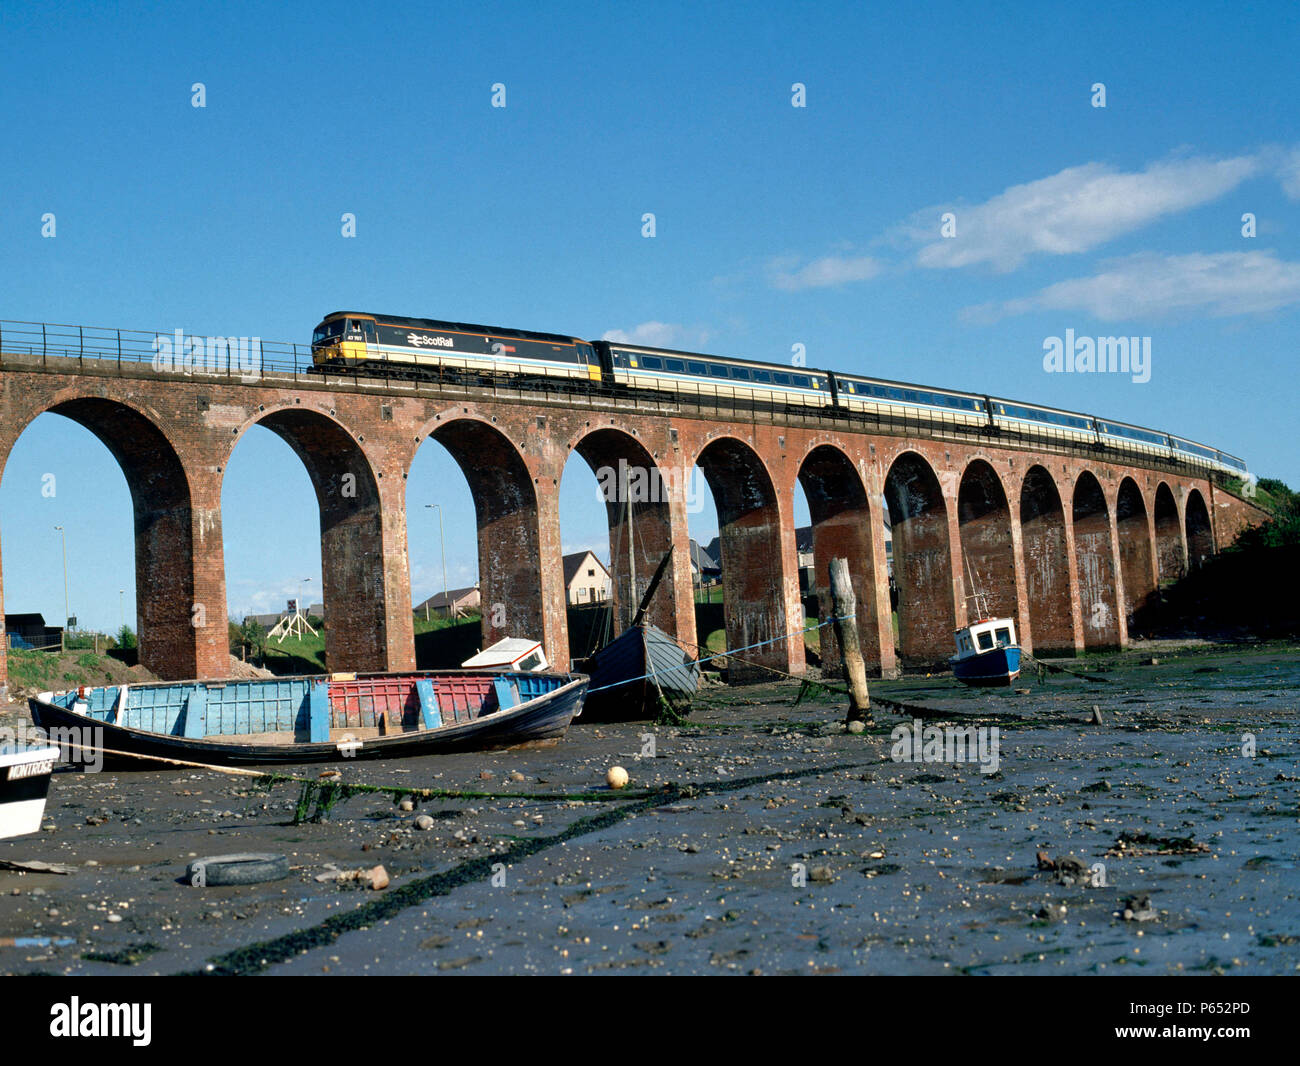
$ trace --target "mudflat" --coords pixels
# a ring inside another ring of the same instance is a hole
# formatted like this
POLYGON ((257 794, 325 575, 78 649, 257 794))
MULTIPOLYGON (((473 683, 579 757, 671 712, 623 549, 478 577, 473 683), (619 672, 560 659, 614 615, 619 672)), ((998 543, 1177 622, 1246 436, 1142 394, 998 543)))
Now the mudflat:
MULTIPOLYGON (((554 746, 338 766, 338 777, 320 777, 321 767, 284 768, 274 781, 194 769, 115 773, 56 772, 41 833, 0 842, 0 973, 342 973, 1280 973, 1300 970, 1300 647, 1290 644, 1145 650, 1065 664, 1089 676, 1024 677, 1010 690, 965 690, 949 676, 872 683, 874 719, 860 735, 844 731, 844 698, 788 681, 745 687, 704 686, 696 711, 681 724, 576 725, 554 746), (194 887, 184 877, 194 858, 250 851, 288 856, 289 877, 250 886, 194 887), (72 868, 68 874, 3 869, 30 859, 72 868), (610 766, 626 767, 630 784, 616 792, 604 783, 610 766), (385 889, 350 871, 386 870, 385 889), (438 789, 437 798, 409 798, 403 789, 438 789), (320 791, 337 784, 372 786, 376 791, 320 791)), ((4 725, 27 720, 14 704, 4 725)))

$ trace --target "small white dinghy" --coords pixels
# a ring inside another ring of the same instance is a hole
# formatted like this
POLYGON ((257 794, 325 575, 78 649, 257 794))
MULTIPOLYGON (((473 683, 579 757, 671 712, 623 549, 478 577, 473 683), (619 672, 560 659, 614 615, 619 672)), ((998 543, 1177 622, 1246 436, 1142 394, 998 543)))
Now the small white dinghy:
POLYGON ((0 745, 0 838, 8 838, 36 832, 40 827, 53 766, 59 755, 58 748, 51 746, 29 747, 7 742, 0 745))

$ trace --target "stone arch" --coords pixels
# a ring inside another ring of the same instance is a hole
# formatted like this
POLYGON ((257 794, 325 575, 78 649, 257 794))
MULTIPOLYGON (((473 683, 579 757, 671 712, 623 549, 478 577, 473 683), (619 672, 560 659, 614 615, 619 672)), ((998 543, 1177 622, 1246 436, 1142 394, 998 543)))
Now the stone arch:
POLYGON ((1072 517, 1079 602, 1085 647, 1117 647, 1121 643, 1115 566, 1112 546, 1110 514, 1101 485, 1092 472, 1084 471, 1077 479, 1073 495, 1072 517))
POLYGON ((1188 493, 1185 506, 1185 515, 1187 554, 1189 571, 1199 569, 1214 555, 1215 547, 1209 513, 1203 497, 1198 489, 1193 488, 1188 493))
MULTIPOLYGON (((803 640, 788 637, 799 625, 797 576, 783 546, 781 510, 773 481, 763 461, 752 447, 735 438, 724 437, 712 440, 698 454, 694 463, 702 470, 714 497, 718 514, 725 622, 728 649, 750 649, 728 659, 728 681, 762 681, 774 676, 764 666, 791 673, 801 673, 805 667, 803 640), (757 649, 749 646, 770 641, 757 649)), ((793 553, 793 530, 789 530, 789 549, 793 553)))
MULTIPOLYGON (((856 613, 860 645, 867 670, 874 672, 893 668, 892 638, 887 649, 882 649, 880 606, 877 602, 874 563, 874 521, 866 489, 852 461, 841 450, 827 443, 814 446, 802 461, 797 476, 807 499, 812 526, 815 586, 822 621, 833 616, 828 573, 831 560, 840 557, 847 560, 856 601, 856 613)), ((841 655, 833 626, 826 626, 820 632, 820 654, 823 670, 828 677, 841 672, 841 655)))
POLYGON ((885 497, 891 520, 894 579, 899 592, 898 615, 898 655, 903 664, 917 667, 944 664, 954 651, 953 636, 956 625, 948 509, 937 477, 928 462, 915 452, 903 452, 893 461, 885 480, 885 497))
POLYGON ((1009 504, 1001 481, 991 464, 982 459, 974 459, 967 466, 960 483, 958 495, 958 524, 961 543, 968 615, 972 621, 982 617, 976 603, 986 606, 985 617, 1017 618, 1019 600, 1009 504))
POLYGON ((645 620, 672 636, 692 643, 695 637, 691 601, 689 557, 685 558, 685 574, 678 574, 679 555, 674 551, 671 473, 660 467, 651 453, 637 438, 622 429, 606 426, 590 430, 571 446, 592 469, 606 507, 613 591, 612 610, 615 636, 626 629, 665 554, 673 554, 646 612, 645 620), (679 583, 685 600, 685 631, 679 632, 679 583))
MULTIPOLYGON (((231 451, 251 425, 259 425, 277 434, 299 458, 307 472, 316 495, 320 514, 322 582, 324 608, 325 660, 328 670, 383 671, 389 669, 395 643, 411 639, 392 624, 394 613, 389 609, 383 534, 384 516, 376 474, 359 441, 341 424, 321 412, 294 405, 270 411, 248 422, 234 440, 231 451)), ((398 605, 410 617, 408 602, 398 605)))
POLYGON ((419 438, 429 437, 445 447, 465 475, 474 501, 478 543, 482 641, 484 648, 507 636, 530 636, 543 641, 548 656, 558 669, 568 667, 568 644, 563 597, 548 613, 542 587, 544 549, 559 563, 560 543, 544 544, 536 483, 514 442, 490 423, 472 416, 434 420, 419 438))
POLYGON ((174 680, 213 675, 215 667, 228 674, 228 655, 224 614, 216 604, 203 604, 204 611, 196 614, 195 592, 194 509, 189 476, 180 457, 153 415, 127 403, 96 396, 62 398, 34 412, 20 425, 7 426, 3 455, 6 460, 14 442, 39 414, 54 413, 76 422, 101 441, 119 464, 131 493, 133 515, 137 613, 136 622, 139 662, 162 678, 174 680))
POLYGON ((1125 476, 1120 485, 1116 499, 1116 525, 1125 598, 1125 616, 1131 622, 1136 612, 1144 606, 1156 588, 1155 560, 1152 530, 1146 505, 1142 492, 1133 478, 1125 476))
POLYGON ((1033 646, 1039 654, 1074 654, 1076 647, 1073 617, 1067 531, 1062 500, 1054 479, 1044 466, 1036 465, 1029 468, 1022 483, 1019 502, 1022 545, 1026 579, 1026 596, 1033 646))
POLYGON ((1161 480, 1156 489, 1153 512, 1157 574, 1159 583, 1175 581, 1186 573, 1186 550, 1183 529, 1178 507, 1173 493, 1168 484, 1161 480))

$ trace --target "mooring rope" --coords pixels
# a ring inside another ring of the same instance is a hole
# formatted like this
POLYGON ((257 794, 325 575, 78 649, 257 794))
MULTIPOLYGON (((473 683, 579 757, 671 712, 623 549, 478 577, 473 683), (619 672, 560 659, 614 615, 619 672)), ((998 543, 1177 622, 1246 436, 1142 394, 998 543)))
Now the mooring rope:
POLYGON ((1022 651, 1022 658, 1034 663, 1048 670, 1065 674, 1093 683, 1113 683, 1113 679, 1105 677, 1098 677, 1076 672, 1042 660, 1022 651))
MULTIPOLYGON (((889 699, 869 692, 868 697, 868 714, 872 704, 877 704, 893 710, 897 713, 924 718, 966 718, 970 716, 958 711, 948 711, 889 699)), ((852 695, 847 688, 841 688, 823 681, 817 681, 800 675, 796 675, 769 665, 741 658, 737 656, 737 660, 755 668, 760 669, 787 679, 801 681, 800 691, 793 702, 796 707, 801 701, 806 688, 815 688, 847 697, 852 695)), ((821 623, 817 628, 841 619, 832 619, 825 623, 821 623)), ((700 646, 689 641, 684 642, 698 649, 700 646)))
POLYGON ((353 795, 365 793, 390 795, 396 804, 403 796, 431 800, 482 800, 511 799, 542 802, 613 802, 643 799, 654 794, 656 789, 621 790, 617 793, 598 791, 531 793, 428 788, 393 785, 376 785, 269 772, 116 750, 78 743, 77 749, 130 759, 161 763, 179 767, 211 771, 231 776, 252 777, 254 787, 271 788, 278 784, 293 783, 303 785, 294 822, 304 821, 306 808, 314 798, 318 806, 312 820, 317 820, 337 802, 353 795))
MULTIPOLYGON (((798 631, 792 631, 770 639, 741 647, 736 651, 748 651, 792 639, 796 636, 802 636, 811 630, 805 628, 798 631)), ((588 695, 655 677, 657 673, 663 673, 667 671, 657 671, 633 678, 588 689, 588 695)), ((736 653, 728 650, 709 656, 697 658, 696 662, 700 665, 721 658, 736 657, 738 661, 749 662, 738 657, 736 653)), ((840 618, 832 618, 818 624, 814 629, 819 629, 844 619, 840 618)), ((682 638, 679 642, 694 647, 698 653, 702 646, 697 643, 682 638)), ((748 663, 752 665, 760 664, 748 663)))

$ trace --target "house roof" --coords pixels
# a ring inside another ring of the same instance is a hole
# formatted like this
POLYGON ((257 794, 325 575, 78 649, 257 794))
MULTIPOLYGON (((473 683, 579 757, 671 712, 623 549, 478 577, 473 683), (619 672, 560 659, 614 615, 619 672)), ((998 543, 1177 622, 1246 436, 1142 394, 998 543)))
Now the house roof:
POLYGON ((716 566, 720 567, 721 557, 720 536, 715 536, 708 544, 703 546, 704 551, 710 559, 714 560, 716 566))
POLYGON ((690 555, 692 564, 699 570, 716 570, 720 569, 715 559, 693 539, 690 539, 690 555))
POLYGON ((266 628, 274 627, 287 612, 283 612, 272 614, 258 614, 246 616, 243 622, 254 621, 266 628))
POLYGON ((608 578, 609 570, 590 549, 563 556, 564 581, 566 586, 570 585, 587 558, 590 556, 603 574, 608 578))
POLYGON ((6 629, 14 629, 20 627, 45 627, 45 622, 41 613, 32 613, 10 614, 6 613, 4 617, 4 624, 6 629))
POLYGON ((465 588, 449 590, 445 593, 439 592, 414 607, 414 611, 422 611, 427 607, 431 609, 440 609, 449 606, 456 606, 480 591, 477 585, 465 588))

